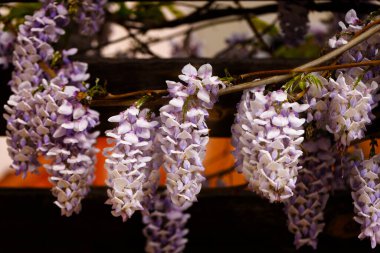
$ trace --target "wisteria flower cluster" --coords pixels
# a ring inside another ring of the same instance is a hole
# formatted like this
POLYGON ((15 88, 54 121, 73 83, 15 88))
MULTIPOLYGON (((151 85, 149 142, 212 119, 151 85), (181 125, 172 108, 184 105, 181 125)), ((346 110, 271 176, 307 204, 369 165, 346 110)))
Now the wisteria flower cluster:
POLYGON ((359 160, 355 161, 350 180, 352 191, 352 196, 356 215, 353 219, 361 225, 361 232, 359 236, 360 240, 366 237, 370 238, 372 248, 376 247, 377 244, 380 243, 380 222, 379 218, 380 206, 380 181, 379 177, 380 171, 380 155, 376 155, 368 160, 364 160, 363 154, 359 152, 359 160))
POLYGON ((278 4, 278 10, 281 30, 282 30, 284 34, 284 38, 285 42, 291 45, 297 45, 302 41, 308 30, 308 22, 309 24, 308 15, 308 9, 306 5, 308 1, 302 0, 298 0, 293 2, 279 1, 278 4))
POLYGON ((366 129, 366 125, 370 124, 374 117, 371 111, 373 107, 377 104, 374 99, 374 95, 379 85, 374 81, 368 84, 353 78, 351 76, 340 73, 336 80, 332 78, 326 79, 321 76, 317 75, 323 86, 322 88, 317 87, 311 83, 305 99, 310 105, 310 109, 308 113, 308 122, 315 121, 316 126, 320 129, 327 131, 333 134, 336 140, 343 146, 348 146, 354 140, 359 139, 364 137, 364 132, 366 129))
POLYGON ((50 175, 49 181, 53 184, 52 194, 57 197, 56 205, 61 208, 62 215, 71 216, 74 212, 78 213, 81 208, 81 200, 89 193, 89 187, 92 183, 94 178, 94 171, 97 150, 94 146, 99 132, 90 132, 95 126, 99 124, 99 114, 95 111, 90 109, 86 106, 82 105, 78 99, 79 87, 71 86, 72 82, 62 87, 65 81, 59 78, 54 78, 49 83, 43 79, 44 90, 40 93, 34 95, 36 110, 42 114, 31 121, 35 128, 39 130, 40 134, 44 134, 44 142, 40 144, 38 148, 47 158, 51 159, 51 163, 44 165, 50 175))
POLYGON ((0 67, 3 69, 7 69, 9 65, 9 64, 12 60, 12 55, 14 44, 14 42, 16 38, 14 34, 12 32, 0 30, 0 67))
POLYGON ((94 178, 94 168, 97 150, 94 146, 99 132, 92 131, 95 126, 99 124, 99 114, 81 103, 89 87, 87 69, 87 64, 71 60, 70 57, 76 53, 76 49, 65 50, 61 52, 61 63, 52 68, 50 66, 54 54, 53 43, 58 41, 59 37, 65 33, 63 27, 68 24, 68 12, 63 5, 45 1, 42 8, 32 16, 27 16, 24 24, 20 26, 13 61, 15 68, 10 84, 14 93, 9 100, 5 108, 8 113, 4 116, 7 120, 9 153, 14 159, 13 165, 17 173, 35 172, 40 165, 38 157, 42 155, 49 159, 49 163, 44 165, 50 175, 49 180, 53 185, 52 194, 58 198, 55 204, 61 208, 62 215, 69 216, 80 211, 81 207, 81 201, 87 194, 94 178))
POLYGON ((17 174, 21 173, 25 176, 28 171, 35 172, 40 165, 37 159, 36 148, 36 143, 31 140, 32 136, 38 138, 39 134, 28 122, 36 116, 30 106, 28 101, 33 100, 33 93, 41 83, 43 78, 50 78, 42 69, 39 63, 51 61, 54 50, 52 46, 64 32, 63 28, 68 22, 67 16, 68 12, 63 5, 57 5, 49 3, 31 16, 26 16, 24 24, 20 25, 14 52, 13 61, 14 69, 10 83, 13 94, 8 101, 8 105, 5 106, 7 113, 5 117, 7 121, 7 141, 9 154, 13 161, 12 167, 15 169, 17 174))
POLYGON ((152 201, 153 212, 143 215, 143 223, 146 225, 143 231, 143 233, 147 240, 145 251, 149 253, 160 253, 183 252, 187 242, 186 236, 189 230, 185 228, 190 215, 183 213, 183 210, 179 207, 173 204, 170 197, 166 191, 156 196, 152 201))
POLYGON ((87 36, 91 36, 97 33, 100 29, 102 24, 104 23, 105 15, 104 7, 108 0, 83 0, 78 2, 78 8, 74 17, 74 19, 79 25, 79 32, 83 35, 87 36))
POLYGON ((115 129, 107 131, 106 134, 115 145, 106 150, 106 167, 108 171, 108 177, 107 184, 110 188, 108 191, 108 199, 106 203, 112 205, 113 210, 112 213, 115 216, 121 216, 125 222, 135 211, 144 209, 144 196, 149 196, 148 191, 151 191, 151 195, 155 193, 156 183, 157 171, 161 165, 156 160, 159 154, 155 153, 155 132, 157 132, 159 125, 158 121, 154 121, 154 114, 150 114, 148 109, 141 110, 133 106, 118 115, 111 117, 108 121, 119 123, 115 129))
POLYGON ((188 206, 194 201, 201 188, 201 183, 204 179, 201 173, 205 170, 202 164, 205 153, 205 148, 208 141, 208 129, 205 121, 208 117, 207 109, 211 109, 217 99, 217 95, 219 88, 224 86, 217 76, 212 76, 212 68, 210 64, 202 65, 198 70, 189 64, 182 69, 182 73, 179 77, 186 85, 180 82, 167 81, 169 96, 172 98, 167 105, 160 108, 160 117, 161 123, 159 140, 161 143, 161 148, 164 154, 164 167, 167 173, 167 185, 169 194, 174 204, 180 207, 188 206))
POLYGON ((335 158, 330 139, 326 137, 320 136, 315 139, 304 142, 303 147, 306 153, 300 160, 300 164, 302 168, 299 172, 298 180, 294 191, 294 195, 285 201, 285 212, 288 218, 288 227, 291 232, 295 234, 294 244, 298 248, 304 245, 308 245, 316 249, 317 245, 317 236, 323 230, 324 224, 323 211, 329 197, 329 192, 334 180, 333 171, 333 166, 335 162, 335 158))
POLYGON ((302 154, 300 146, 303 140, 302 136, 304 132, 302 126, 305 120, 298 114, 308 109, 308 105, 295 102, 291 103, 287 101, 287 93, 282 90, 264 93, 264 88, 255 88, 244 92, 239 104, 234 125, 232 126, 233 144, 236 148, 235 153, 237 160, 237 170, 243 173, 246 178, 249 182, 249 187, 254 191, 267 198, 272 202, 277 201, 282 201, 292 196, 295 186, 299 169, 301 168, 298 164, 299 158, 302 154))
MULTIPOLYGON (((377 104, 378 100, 375 96, 378 89, 378 77, 379 71, 378 67, 366 69, 356 67, 337 71, 335 77, 332 77, 327 80, 319 75, 319 78, 324 87, 318 90, 320 88, 310 86, 306 99, 311 108, 308 114, 308 122, 315 120, 318 128, 329 131, 342 146, 347 146, 354 140, 363 138, 366 125, 370 124, 374 117, 371 111, 377 104)), ((338 60, 341 63, 348 63, 364 61, 378 58, 378 39, 372 38, 345 52, 338 60)), ((354 10, 350 10, 346 15, 346 22, 348 27, 342 22, 339 23, 342 29, 340 34, 330 39, 329 43, 331 47, 335 48, 347 43, 352 36, 363 28, 362 23, 357 17, 354 10)), ((380 38, 377 34, 375 37, 380 38)))

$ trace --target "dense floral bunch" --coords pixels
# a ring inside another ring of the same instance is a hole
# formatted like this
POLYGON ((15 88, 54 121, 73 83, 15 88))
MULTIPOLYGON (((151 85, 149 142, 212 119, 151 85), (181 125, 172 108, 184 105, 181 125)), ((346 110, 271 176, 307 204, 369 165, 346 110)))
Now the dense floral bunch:
POLYGON ((324 87, 317 87, 311 83, 305 99, 310 105, 310 109, 308 113, 308 122, 315 121, 316 126, 333 134, 336 140, 343 146, 348 146, 354 140, 363 138, 366 125, 371 123, 373 116, 371 111, 373 106, 376 105, 373 96, 379 85, 374 81, 367 84, 342 73, 335 79, 329 78, 328 80, 319 75, 318 77, 324 87))
POLYGON ((237 170, 243 173, 246 178, 249 182, 249 187, 254 191, 272 201, 282 201, 292 196, 300 166, 298 166, 298 161, 302 153, 299 146, 303 140, 302 136, 304 132, 302 126, 306 119, 299 118, 299 114, 307 109, 308 105, 295 102, 291 103, 287 101, 287 93, 282 90, 264 93, 264 88, 256 88, 244 91, 238 109, 232 131, 234 137, 233 144, 236 148, 235 153, 237 156, 237 170))
POLYGON ((7 113, 5 117, 7 121, 7 138, 8 150, 13 162, 12 166, 18 174, 22 172, 25 176, 28 171, 34 172, 39 165, 36 154, 36 143, 31 140, 32 135, 36 137, 40 134, 27 123, 35 116, 34 111, 30 109, 30 105, 29 100, 33 100, 33 92, 40 84, 43 78, 48 78, 48 76, 41 68, 39 62, 45 62, 49 63, 52 59, 54 50, 51 45, 58 40, 59 36, 64 33, 63 27, 68 23, 67 12, 63 5, 57 5, 49 3, 44 5, 42 9, 34 13, 34 16, 25 16, 25 23, 20 25, 17 37, 13 59, 14 71, 10 83, 13 94, 5 107, 7 113))
POLYGON ((363 160, 363 155, 361 152, 359 158, 354 164, 355 165, 352 171, 350 182, 352 189, 352 196, 356 215, 354 218, 361 226, 361 232, 359 236, 360 240, 366 237, 370 237, 372 249, 380 242, 380 222, 379 218, 380 206, 380 181, 379 177, 380 171, 380 155, 377 155, 367 160, 363 160))
POLYGON ((208 134, 209 130, 205 122, 208 116, 207 110, 212 108, 217 99, 217 93, 219 89, 223 84, 218 77, 212 75, 212 68, 210 64, 202 65, 198 70, 189 64, 182 69, 182 73, 179 77, 186 85, 179 82, 167 81, 169 96, 172 98, 168 104, 160 108, 160 117, 162 124, 160 128, 160 135, 161 148, 164 154, 164 167, 167 173, 167 185, 170 197, 175 204, 180 207, 189 205, 194 201, 201 188, 201 183, 204 179, 201 174, 204 170, 202 163, 205 153, 205 148, 208 141, 208 134))
POLYGON ((112 189, 108 189, 108 199, 106 203, 112 205, 113 210, 112 213, 115 216, 121 216, 124 222, 137 210, 143 210, 144 198, 148 196, 150 191, 154 194, 156 186, 155 182, 160 164, 158 154, 156 153, 154 141, 158 126, 158 122, 154 120, 154 114, 150 114, 148 109, 141 110, 133 106, 118 115, 111 117, 109 121, 118 123, 117 127, 106 132, 107 137, 111 137, 110 141, 114 142, 114 146, 106 150, 106 166, 108 173, 107 185, 112 189))
POLYGON ((60 53, 61 59, 52 66, 54 51, 51 44, 57 41, 64 32, 63 28, 68 22, 68 12, 63 5, 55 4, 50 1, 45 1, 42 9, 38 11, 31 17, 26 17, 25 23, 21 25, 15 48, 13 63, 15 67, 12 80, 10 84, 14 93, 8 102, 6 118, 8 122, 8 142, 10 153, 14 160, 13 166, 18 173, 22 172, 33 171, 40 165, 37 159, 38 155, 44 155, 51 161, 45 166, 50 175, 49 181, 53 184, 52 194, 57 197, 56 203, 61 209, 62 215, 70 216, 74 212, 78 213, 81 208, 81 201, 88 192, 94 177, 94 168, 97 150, 94 146, 98 133, 91 130, 99 123, 99 114, 81 103, 85 99, 89 84, 85 82, 90 77, 87 73, 87 64, 71 60, 70 57, 76 53, 77 49, 64 50, 60 53))
POLYGON ((62 79, 57 77, 48 82, 43 79, 42 83, 44 90, 34 95, 35 103, 35 110, 39 112, 39 116, 30 121, 44 136, 44 142, 37 148, 51 160, 51 163, 44 165, 50 175, 49 180, 53 185, 52 194, 57 197, 56 205, 61 208, 62 215, 71 216, 74 212, 78 213, 81 208, 81 201, 87 194, 94 178, 94 170, 97 150, 94 146, 98 132, 90 132, 99 122, 99 116, 97 112, 88 108, 87 106, 82 105, 78 97, 81 92, 79 88, 72 85, 74 83, 67 83, 62 79))
POLYGON ((147 239, 145 251, 149 253, 177 253, 184 251, 187 240, 185 237, 188 233, 188 229, 185 228, 187 222, 191 215, 184 213, 182 209, 173 204, 167 192, 164 192, 157 195, 152 201, 152 207, 154 211, 143 215, 143 223, 146 225, 143 231, 144 235, 147 239))
POLYGON ((100 30, 100 26, 104 23, 105 15, 104 7, 108 0, 83 0, 78 2, 78 8, 74 17, 74 19, 79 25, 79 32, 83 35, 88 36, 92 36, 100 30))
POLYGON ((284 37, 285 42, 291 45, 297 45, 302 41, 308 30, 308 22, 309 24, 308 15, 308 8, 306 7, 307 1, 303 0, 292 1, 295 3, 283 1, 278 1, 278 10, 281 30, 283 31, 284 37))
MULTIPOLYGON (((307 118, 309 122, 315 119, 317 127, 328 131, 334 135, 336 141, 340 142, 341 145, 348 146, 353 140, 363 138, 366 125, 371 123, 374 117, 371 111, 377 104, 377 100, 375 97, 378 87, 379 68, 369 68, 367 69, 357 67, 337 71, 335 75, 327 80, 322 77, 318 77, 323 84, 323 88, 309 86, 307 100, 310 104, 311 108, 307 118)), ((379 35, 374 35, 375 38, 371 38, 346 52, 338 59, 339 63, 348 63, 364 61, 378 58, 379 35)), ((362 22, 357 18, 354 10, 350 10, 346 15, 347 28, 343 22, 339 22, 342 29, 341 33, 329 41, 330 46, 334 48, 346 44, 354 34, 362 29, 362 22)))
POLYGON ((288 227, 291 232, 295 234, 294 244, 298 248, 304 245, 308 245, 316 249, 317 245, 317 236, 322 231, 324 226, 323 219, 323 211, 329 196, 329 191, 334 179, 332 167, 335 161, 334 154, 330 140, 325 137, 320 137, 303 143, 303 148, 306 153, 300 160, 300 164, 302 168, 299 173, 298 180, 294 191, 294 195, 285 201, 285 212, 288 217, 288 227))
POLYGON ((11 32, 0 30, 0 68, 4 69, 8 69, 9 64, 12 60, 12 53, 14 48, 15 36, 12 32, 11 32))

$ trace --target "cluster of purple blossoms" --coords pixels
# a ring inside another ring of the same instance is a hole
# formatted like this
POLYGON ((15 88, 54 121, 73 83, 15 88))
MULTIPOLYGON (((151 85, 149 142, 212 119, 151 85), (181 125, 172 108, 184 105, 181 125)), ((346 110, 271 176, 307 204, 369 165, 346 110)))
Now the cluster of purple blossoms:
POLYGON ((363 239, 369 236, 372 248, 376 248, 376 244, 380 243, 380 221, 379 217, 380 207, 380 181, 379 177, 380 171, 380 156, 377 155, 367 160, 363 160, 363 154, 359 161, 356 161, 351 175, 350 182, 352 190, 352 194, 351 194, 354 204, 356 216, 354 218, 361 226, 361 232, 358 238, 363 239))
POLYGON ((39 143, 38 148, 51 162, 44 165, 50 175, 49 180, 53 185, 52 192, 57 199, 55 203, 61 210, 62 215, 71 216, 74 212, 78 213, 81 209, 81 200, 89 193, 89 186, 93 183, 96 158, 96 154, 98 151, 94 146, 99 132, 91 132, 95 126, 99 124, 99 114, 95 111, 82 104, 78 98, 80 91, 78 87, 73 86, 69 83, 65 84, 65 80, 57 77, 48 82, 43 79, 42 83, 44 90, 34 95, 35 105, 35 109, 39 115, 30 121, 43 137, 43 143, 39 143))
POLYGON ((106 150, 106 167, 108 174, 107 184, 110 188, 107 192, 109 198, 106 203, 112 205, 112 214, 115 216, 121 216, 124 222, 137 210, 143 210, 144 202, 147 197, 155 193, 157 179, 159 178, 158 169, 160 165, 158 155, 155 151, 155 133, 158 129, 159 125, 157 121, 149 119, 154 118, 154 114, 150 114, 148 109, 141 110, 133 106, 117 115, 110 118, 109 121, 118 123, 117 127, 105 133, 115 145, 106 150))
POLYGON ((99 31, 102 24, 104 23, 105 15, 104 7, 108 0, 83 0, 78 2, 78 10, 75 15, 74 19, 79 25, 79 32, 83 35, 87 36, 91 36, 95 34, 99 31))
MULTIPOLYGON (((368 123, 369 125, 374 117, 371 111, 377 104, 377 98, 375 97, 378 87, 378 82, 379 67, 362 68, 356 67, 355 68, 343 69, 336 72, 335 76, 328 79, 318 76, 323 86, 322 89, 310 83, 305 101, 310 104, 310 109, 308 113, 308 122, 315 121, 316 127, 329 132, 333 134, 337 142, 344 146, 349 146, 352 141, 364 137, 364 132, 368 123)), ((344 53, 338 60, 339 63, 348 63, 364 61, 378 58, 379 35, 373 35, 377 38, 371 38, 361 43, 357 46, 344 53)), ((342 29, 341 33, 329 41, 330 46, 334 48, 346 44, 349 39, 358 31, 362 29, 362 22, 358 19, 354 10, 350 10, 346 15, 346 21, 348 28, 343 22, 339 22, 342 29)))
POLYGON ((49 181, 53 184, 52 194, 57 197, 56 203, 61 209, 62 215, 70 216, 74 212, 78 213, 81 208, 81 201, 87 194, 94 178, 94 168, 97 150, 94 146, 98 133, 91 130, 99 123, 99 116, 97 112, 80 103, 89 86, 86 80, 90 77, 87 73, 87 64, 69 60, 70 56, 76 53, 77 49, 63 50, 62 55, 62 64, 54 69, 47 70, 53 58, 54 50, 51 44, 57 42, 60 36, 65 33, 63 28, 68 22, 68 12, 63 5, 55 4, 50 1, 46 1, 41 9, 32 16, 27 16, 24 24, 20 26, 14 53, 13 63, 15 70, 10 84, 14 93, 9 99, 5 117, 7 119, 9 152, 14 161, 13 166, 18 173, 34 172, 40 164, 37 159, 39 155, 45 155, 51 162, 44 165, 50 175, 49 181))
POLYGON ((14 47, 14 43, 16 38, 14 34, 12 32, 4 31, 0 30, 0 67, 3 69, 7 69, 9 65, 9 64, 12 60, 12 54, 14 47))
POLYGON ((295 234, 294 244, 298 248, 304 245, 308 245, 316 249, 317 245, 317 236, 323 230, 324 224, 323 211, 329 196, 329 191, 334 179, 332 167, 334 164, 335 160, 330 139, 326 137, 319 137, 314 140, 310 140, 303 143, 305 154, 300 160, 300 164, 302 168, 299 172, 297 183, 294 191, 294 195, 284 201, 285 205, 285 212, 288 218, 288 227, 291 232, 295 234))
POLYGON ((173 204, 167 192, 164 192, 157 195, 152 201, 152 207, 155 210, 148 214, 143 214, 143 223, 146 225, 143 231, 144 235, 147 239, 145 251, 149 253, 177 253, 184 251, 187 241, 186 236, 189 230, 185 228, 187 222, 190 217, 190 214, 185 214, 181 208, 173 204))
POLYGON ((358 161, 355 161, 350 180, 352 191, 352 196, 356 215, 353 219, 361 225, 361 232, 359 236, 360 240, 366 237, 370 237, 372 249, 376 246, 380 242, 380 222, 379 218, 380 206, 380 180, 379 176, 380 172, 380 156, 377 155, 367 160, 364 160, 362 152, 358 161))
POLYGON ((246 178, 249 182, 249 187, 257 193, 267 198, 272 202, 277 201, 282 201, 292 196, 295 187, 298 171, 301 167, 297 164, 302 153, 300 146, 304 139, 302 136, 304 132, 302 126, 306 120, 299 117, 299 113, 303 112, 308 109, 309 105, 295 102, 291 103, 287 101, 287 93, 281 90, 266 93, 262 87, 249 90, 245 90, 239 104, 234 124, 232 128, 233 139, 232 143, 235 147, 235 153, 237 160, 236 166, 238 171, 243 173, 246 178))
POLYGON ((308 30, 308 22, 309 24, 308 15, 308 9, 306 5, 308 1, 302 0, 298 0, 290 2, 282 1, 278 1, 278 14, 280 22, 280 26, 283 33, 285 42, 290 45, 297 45, 302 42, 304 37, 308 30))
POLYGON ((40 165, 37 159, 36 144, 31 139, 32 136, 38 136, 37 130, 32 127, 28 122, 35 117, 34 111, 30 109, 30 105, 29 100, 33 100, 33 92, 40 84, 43 78, 48 78, 47 74, 42 70, 39 64, 41 62, 51 62, 54 50, 51 45, 55 43, 64 32, 63 28, 68 22, 67 16, 68 12, 63 5, 57 5, 50 3, 43 5, 42 9, 34 13, 34 16, 26 16, 24 24, 19 26, 19 32, 17 36, 13 58, 14 71, 10 82, 11 88, 14 94, 9 98, 8 103, 5 107, 6 113, 4 116, 7 121, 7 137, 8 151, 13 161, 12 166, 16 171, 17 175, 21 173, 25 176, 28 171, 34 172, 40 165))
POLYGON ((182 73, 179 77, 186 85, 180 82, 167 81, 169 96, 172 98, 168 105, 161 107, 160 112, 161 125, 159 139, 163 153, 164 167, 167 173, 167 180, 166 182, 170 196, 175 205, 182 207, 188 206, 194 201, 196 201, 196 196, 201 189, 201 182, 205 179, 201 174, 204 170, 202 162, 204 158, 206 145, 209 139, 208 135, 209 131, 205 121, 208 117, 207 109, 211 109, 216 101, 219 88, 224 86, 217 76, 212 76, 212 68, 210 64, 202 65, 198 70, 189 64, 182 69, 182 73))

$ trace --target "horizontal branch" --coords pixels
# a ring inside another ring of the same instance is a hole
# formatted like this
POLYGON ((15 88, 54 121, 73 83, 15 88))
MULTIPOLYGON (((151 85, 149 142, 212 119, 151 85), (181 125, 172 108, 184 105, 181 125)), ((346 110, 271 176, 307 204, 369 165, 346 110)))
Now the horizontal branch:
MULTIPOLYGON (((255 15, 259 15, 271 13, 276 13, 278 9, 278 4, 271 4, 252 8, 246 8, 242 9, 238 8, 214 9, 211 9, 205 12, 191 14, 182 18, 176 19, 170 21, 166 21, 160 24, 156 24, 143 27, 139 28, 143 31, 154 29, 166 28, 170 28, 185 24, 191 24, 203 21, 224 17, 228 16, 241 15, 251 14, 255 15)), ((346 13, 349 8, 342 8, 342 4, 337 2, 322 2, 316 3, 309 1, 307 7, 309 10, 316 11, 329 11, 341 13, 346 13)), ((379 4, 366 2, 356 6, 355 5, 356 11, 360 12, 369 13, 379 8, 379 4)), ((119 23, 122 23, 126 20, 119 19, 115 20, 119 23)), ((135 22, 139 20, 132 20, 135 22)))
MULTIPOLYGON (((380 32, 380 25, 377 24, 359 35, 351 40, 346 44, 326 54, 321 57, 300 66, 292 70, 292 72, 298 71, 309 68, 317 66, 323 63, 333 59, 340 55, 346 51, 367 39, 376 33, 380 32)), ((252 81, 228 87, 219 91, 219 96, 224 95, 232 93, 241 91, 246 89, 250 89, 255 87, 267 85, 281 82, 293 77, 293 74, 287 74, 283 75, 279 75, 271 77, 256 81, 252 81)))
POLYGON ((376 66, 380 65, 380 60, 369 60, 371 61, 367 61, 350 63, 331 65, 317 67, 313 67, 301 69, 287 69, 273 70, 269 70, 257 71, 245 74, 240 75, 239 78, 244 79, 256 77, 264 75, 282 74, 291 73, 303 73, 318 72, 328 70, 336 70, 340 69, 357 67, 366 66, 376 66))

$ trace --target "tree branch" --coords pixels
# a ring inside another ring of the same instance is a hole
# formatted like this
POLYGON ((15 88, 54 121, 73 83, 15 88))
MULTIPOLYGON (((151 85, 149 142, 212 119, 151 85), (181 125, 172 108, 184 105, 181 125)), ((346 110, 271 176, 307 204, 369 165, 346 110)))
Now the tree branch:
MULTIPOLYGON (((351 40, 346 44, 326 54, 319 58, 293 69, 293 72, 296 71, 313 67, 317 66, 323 63, 333 59, 353 47, 377 33, 380 32, 380 24, 376 24, 376 25, 367 30, 351 40)), ((284 81, 292 77, 294 74, 287 74, 283 75, 279 75, 271 77, 256 81, 252 81, 243 83, 233 86, 228 87, 219 91, 219 96, 241 91, 246 89, 250 89, 255 87, 277 83, 284 81)))

